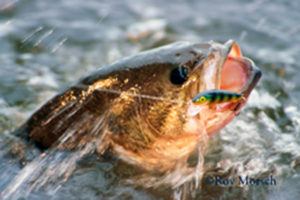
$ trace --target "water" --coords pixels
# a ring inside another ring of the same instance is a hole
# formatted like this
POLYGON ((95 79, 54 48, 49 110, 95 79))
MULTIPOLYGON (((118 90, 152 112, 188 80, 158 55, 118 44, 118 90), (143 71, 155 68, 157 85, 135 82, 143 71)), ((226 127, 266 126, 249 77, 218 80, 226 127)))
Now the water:
MULTIPOLYGON (((38 173, 40 151, 16 138, 10 134, 20 125, 41 105, 58 92, 62 91, 88 72, 122 57, 135 54, 140 51, 178 40, 205 41, 211 40, 224 41, 231 38, 238 42, 245 55, 253 59, 263 72, 263 77, 240 116, 213 138, 205 156, 205 166, 209 169, 202 182, 202 189, 193 194, 198 199, 212 199, 217 198, 232 199, 236 198, 261 199, 297 199, 300 195, 300 107, 299 55, 300 49, 299 1, 279 0, 269 1, 265 0, 251 1, 230 0, 225 2, 220 0, 207 1, 183 0, 166 1, 152 0, 147 1, 127 0, 123 1, 69 0, 0 0, 0 163, 0 192, 5 189, 22 169, 30 160, 33 171, 38 173), (218 173, 234 179, 239 176, 260 177, 268 177, 272 175, 276 180, 276 186, 247 186, 235 187, 215 185, 206 182, 207 177, 213 177, 218 173)), ((180 191, 174 193, 162 188, 154 190, 119 184, 120 179, 130 174, 128 167, 111 162, 113 155, 109 155, 105 158, 92 155, 79 159, 74 158, 76 168, 65 181, 60 175, 53 176, 59 180, 54 185, 48 184, 38 190, 32 190, 27 199, 165 199, 181 196, 180 191)), ((53 157, 59 160, 61 156, 72 156, 58 152, 47 154, 46 158, 53 157)), ((14 193, 22 196, 22 187, 14 193)))

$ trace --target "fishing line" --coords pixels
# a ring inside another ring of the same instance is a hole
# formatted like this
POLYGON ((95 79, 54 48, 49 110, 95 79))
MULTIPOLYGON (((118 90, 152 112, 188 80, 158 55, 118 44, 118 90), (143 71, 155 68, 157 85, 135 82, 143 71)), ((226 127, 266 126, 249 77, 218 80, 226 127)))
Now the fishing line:
POLYGON ((167 98, 159 97, 150 95, 135 93, 134 92, 122 91, 111 89, 102 89, 94 88, 93 86, 89 86, 81 84, 78 84, 74 87, 78 88, 92 90, 92 91, 95 90, 103 92, 114 93, 112 94, 117 94, 122 95, 120 94, 125 94, 129 96, 136 97, 140 97, 142 98, 154 100, 161 101, 169 102, 173 103, 182 104, 180 103, 189 104, 181 101, 175 100, 174 100, 167 98))
MULTIPOLYGON (((138 97, 149 99, 161 101, 171 102, 172 103, 176 103, 178 104, 183 103, 181 101, 169 99, 168 98, 158 97, 150 95, 143 94, 139 94, 125 91, 121 91, 109 89, 97 89, 97 91, 101 91, 106 92, 118 94, 125 94, 129 96, 138 97)), ((185 104, 187 104, 186 102, 185 104)))

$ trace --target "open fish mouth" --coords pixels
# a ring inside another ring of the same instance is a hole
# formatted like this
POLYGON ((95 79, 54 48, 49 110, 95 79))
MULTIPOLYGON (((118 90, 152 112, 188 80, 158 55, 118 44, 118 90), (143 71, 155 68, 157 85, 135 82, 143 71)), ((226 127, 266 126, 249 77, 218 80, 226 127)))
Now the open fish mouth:
POLYGON ((213 107, 206 105, 200 106, 189 105, 187 113, 198 120, 202 120, 201 123, 205 125, 207 134, 210 135, 216 133, 233 119, 240 111, 245 104, 252 90, 258 82, 262 74, 260 70, 255 66, 253 61, 243 56, 238 44, 231 39, 224 44, 220 44, 215 42, 211 42, 211 48, 206 59, 195 67, 191 75, 191 78, 187 84, 189 84, 189 89, 191 99, 201 92, 209 90, 224 90, 242 94, 243 98, 239 101, 233 102, 228 102, 220 103, 213 107))
POLYGON ((262 74, 259 68, 256 67, 253 61, 248 58, 242 56, 242 53, 237 43, 232 41, 229 41, 224 45, 229 47, 230 50, 228 55, 223 66, 221 74, 221 78, 220 89, 241 93, 246 99, 252 90, 256 85, 260 78, 262 74))
POLYGON ((242 53, 237 43, 232 40, 228 40, 224 45, 215 42, 211 42, 211 48, 206 59, 203 62, 199 63, 199 66, 195 67, 192 73, 190 81, 186 84, 190 84, 190 91, 191 97, 193 97, 200 92, 208 90, 217 89, 225 90, 238 93, 242 93, 247 99, 251 91, 255 86, 259 80, 261 76, 261 71, 255 66, 253 61, 248 58, 242 56, 242 53))

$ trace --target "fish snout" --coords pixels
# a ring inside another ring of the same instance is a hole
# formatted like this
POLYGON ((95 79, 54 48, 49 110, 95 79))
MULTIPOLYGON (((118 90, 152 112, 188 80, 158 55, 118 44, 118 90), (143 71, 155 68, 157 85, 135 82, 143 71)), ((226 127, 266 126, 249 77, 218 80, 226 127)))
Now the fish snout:
POLYGON ((251 61, 252 65, 251 66, 250 75, 248 79, 248 83, 244 86, 244 91, 243 89, 242 94, 246 97, 248 97, 249 96, 251 92, 257 84, 260 79, 262 75, 262 73, 260 69, 251 61))

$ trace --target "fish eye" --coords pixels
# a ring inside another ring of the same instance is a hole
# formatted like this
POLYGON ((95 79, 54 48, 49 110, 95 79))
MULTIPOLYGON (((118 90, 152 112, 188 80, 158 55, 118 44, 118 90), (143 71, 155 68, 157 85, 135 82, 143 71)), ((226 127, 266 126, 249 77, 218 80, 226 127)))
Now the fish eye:
POLYGON ((188 75, 189 69, 180 65, 180 66, 177 67, 171 71, 170 76, 170 80, 173 84, 180 85, 184 83, 188 78, 188 75))

